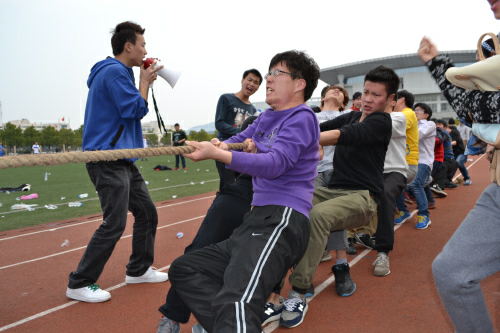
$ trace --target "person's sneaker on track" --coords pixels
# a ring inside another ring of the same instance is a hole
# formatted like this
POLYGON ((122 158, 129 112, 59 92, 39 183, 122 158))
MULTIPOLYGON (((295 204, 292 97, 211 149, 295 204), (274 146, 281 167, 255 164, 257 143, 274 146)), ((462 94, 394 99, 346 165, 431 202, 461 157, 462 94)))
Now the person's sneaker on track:
POLYGON ((275 304, 271 302, 266 303, 264 311, 264 319, 262 323, 262 326, 274 321, 279 320, 283 311, 284 307, 283 304, 284 300, 283 296, 279 298, 280 304, 275 304))
POLYGON ((337 294, 342 297, 347 297, 352 295, 356 290, 356 284, 352 280, 350 276, 350 271, 348 263, 342 263, 344 264, 339 264, 332 266, 332 271, 335 277, 335 289, 337 294))
POLYGON ((417 216, 417 220, 416 229, 420 230, 428 228, 431 223, 431 221, 429 217, 427 216, 419 215, 417 216))
POLYGON ((180 324, 166 317, 162 317, 160 320, 156 333, 179 333, 180 331, 180 324))
POLYGON ((387 254, 383 252, 378 252, 377 257, 373 263, 374 268, 373 271, 373 275, 381 277, 386 276, 390 274, 391 273, 390 268, 390 263, 389 258, 387 254))
POLYGON ((411 217, 411 214, 409 212, 401 211, 400 211, 394 220, 394 224, 401 224, 405 222, 411 217))
POLYGON ((148 269, 142 276, 134 277, 127 275, 126 276, 125 281, 127 284, 144 283, 156 283, 163 282, 168 280, 168 273, 161 272, 152 268, 153 267, 149 267, 148 269))
POLYGON ((96 284, 92 284, 81 288, 67 288, 66 292, 66 296, 69 298, 85 302, 95 303, 107 301, 111 298, 111 294, 107 291, 103 290, 96 284))
POLYGON ((293 290, 289 292, 288 298, 284 302, 284 309, 281 315, 280 322, 280 326, 290 328, 298 326, 303 322, 306 313, 308 308, 307 301, 303 295, 293 290))

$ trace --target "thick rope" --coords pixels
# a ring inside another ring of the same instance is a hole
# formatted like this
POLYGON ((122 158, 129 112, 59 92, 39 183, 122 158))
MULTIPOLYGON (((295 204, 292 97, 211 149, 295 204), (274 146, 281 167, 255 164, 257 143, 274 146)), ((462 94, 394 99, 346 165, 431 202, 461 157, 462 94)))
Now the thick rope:
MULTIPOLYGON (((194 152, 194 148, 190 146, 179 146, 175 147, 146 148, 136 149, 105 150, 99 151, 72 152, 51 154, 38 154, 26 155, 8 156, 0 157, 0 169, 12 168, 26 166, 35 166, 58 165, 72 163, 82 163, 102 161, 113 161, 122 159, 141 158, 153 156, 168 155, 175 155, 194 152)), ((230 150, 240 150, 247 146, 243 143, 233 143, 228 145, 230 150)))

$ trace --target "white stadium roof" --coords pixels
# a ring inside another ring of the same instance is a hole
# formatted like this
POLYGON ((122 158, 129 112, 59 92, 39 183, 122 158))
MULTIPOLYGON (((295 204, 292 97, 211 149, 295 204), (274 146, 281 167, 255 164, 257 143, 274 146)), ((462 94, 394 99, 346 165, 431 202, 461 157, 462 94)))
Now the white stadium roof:
MULTIPOLYGON (((349 78, 365 75, 370 70, 382 64, 395 70, 423 66, 423 64, 416 53, 411 54, 407 54, 373 59, 345 64, 343 65, 321 69, 320 74, 320 79, 329 84, 335 84, 339 83, 339 78, 343 79, 343 84, 349 78)), ((475 50, 463 50, 459 51, 455 51, 441 52, 449 55, 455 63, 470 63, 475 62, 475 50)))

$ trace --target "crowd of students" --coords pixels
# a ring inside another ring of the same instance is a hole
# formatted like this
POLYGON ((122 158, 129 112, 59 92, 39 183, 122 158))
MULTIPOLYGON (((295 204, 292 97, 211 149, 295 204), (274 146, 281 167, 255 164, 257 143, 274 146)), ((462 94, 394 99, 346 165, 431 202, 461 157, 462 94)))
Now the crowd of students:
MULTIPOLYGON (((406 201, 415 199, 417 210, 416 230, 427 229, 431 224, 430 211, 436 207, 432 193, 445 197, 444 189, 458 187, 452 180, 458 167, 462 173, 464 186, 472 184, 464 164, 467 159, 458 129, 443 120, 432 121, 432 109, 425 103, 414 104, 413 94, 400 88, 399 76, 391 69, 380 65, 365 74, 362 94, 354 94, 352 111, 344 111, 349 100, 346 90, 339 85, 323 88, 320 111, 316 113, 306 104, 318 84, 319 68, 314 59, 300 51, 293 50, 275 54, 263 79, 256 69, 243 73, 241 91, 221 96, 217 112, 218 124, 231 132, 229 136, 207 142, 184 142, 195 150, 185 156, 195 161, 210 159, 216 160, 221 178, 220 189, 193 243, 172 264, 168 275, 171 285, 166 302, 160 309, 162 316, 157 333, 178 333, 192 312, 200 324, 193 326, 193 332, 261 332, 262 325, 278 319, 283 327, 296 327, 302 323, 308 310, 308 298, 314 294, 313 277, 318 266, 334 250, 335 262, 332 267, 336 293, 343 298, 355 294, 357 286, 350 273, 347 253, 352 250, 353 238, 378 252, 372 274, 381 277, 391 274, 389 257, 394 245, 394 224, 404 223, 410 216, 406 201), (242 121, 255 113, 248 100, 265 79, 266 101, 270 108, 256 117, 242 121), (280 296, 284 279, 292 268, 290 279, 291 289, 286 298, 280 296), (246 142, 245 151, 229 151, 227 143, 246 142)), ((70 274, 66 296, 80 301, 101 302, 111 299, 111 294, 95 284, 125 226, 127 210, 131 210, 135 218, 132 253, 126 275, 126 283, 153 283, 166 281, 168 274, 152 269, 157 214, 142 177, 131 159, 115 162, 88 163, 87 168, 99 194, 105 221, 95 233, 76 270, 70 274)), ((87 104, 84 132, 84 150, 93 150, 143 147, 139 139, 140 120, 147 112, 148 86, 157 78, 157 69, 145 69, 141 62, 146 54, 143 28, 129 21, 116 26, 112 39, 114 58, 106 59, 95 66, 89 78, 89 94, 93 102, 87 104), (102 92, 107 80, 114 80, 115 95, 131 102, 116 106, 116 100, 102 92), (132 66, 141 66, 139 90, 133 84, 132 66), (101 119, 106 112, 114 116, 110 119, 101 119), (100 105, 108 106, 104 113, 100 105)), ((498 271, 498 229, 500 176, 497 172, 473 209, 433 263, 433 271, 440 296, 458 331, 494 331, 479 286, 479 280, 498 271), (487 235, 479 240, 474 231, 479 228, 487 235), (476 244, 487 250, 478 257, 476 244)), ((478 123, 498 123, 498 92, 467 91, 453 86, 444 78, 445 69, 453 66, 450 59, 439 54, 434 44, 425 37, 420 44, 419 55, 461 120, 471 119, 478 123)), ((496 17, 500 20, 500 7, 495 0, 489 0, 496 17)), ((500 160, 497 146, 492 159, 500 160)))

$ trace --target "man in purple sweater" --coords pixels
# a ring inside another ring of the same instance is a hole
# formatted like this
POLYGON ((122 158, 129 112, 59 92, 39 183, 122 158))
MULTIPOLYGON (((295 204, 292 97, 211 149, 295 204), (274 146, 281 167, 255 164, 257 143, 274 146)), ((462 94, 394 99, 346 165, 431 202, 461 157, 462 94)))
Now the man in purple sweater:
POLYGON ((175 260, 170 269, 169 274, 172 285, 203 327, 209 332, 261 332, 264 306, 268 297, 290 268, 298 262, 306 248, 309 235, 309 212, 312 207, 313 186, 319 155, 319 126, 313 111, 305 104, 316 87, 319 76, 319 68, 313 59, 300 51, 287 51, 276 55, 272 58, 266 78, 266 102, 272 107, 263 113, 244 131, 223 142, 187 142, 197 150, 186 156, 195 161, 213 159, 224 163, 230 169, 253 176, 253 190, 252 210, 245 216, 243 224, 227 240, 187 254, 175 260), (242 142, 246 140, 250 141, 255 153, 228 151, 226 143, 242 142))

